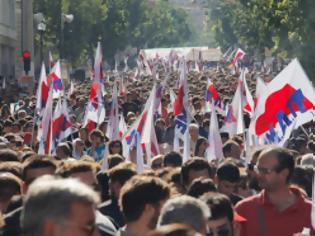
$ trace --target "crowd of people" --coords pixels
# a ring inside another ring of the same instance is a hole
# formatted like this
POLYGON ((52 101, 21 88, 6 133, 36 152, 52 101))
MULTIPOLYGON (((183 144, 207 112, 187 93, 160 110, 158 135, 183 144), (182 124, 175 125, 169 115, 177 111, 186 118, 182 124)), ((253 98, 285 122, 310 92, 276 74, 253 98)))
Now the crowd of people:
MULTIPOLYGON (((104 120, 93 131, 82 125, 90 90, 88 81, 76 82, 75 91, 68 98, 69 114, 73 131, 69 137, 58 144, 54 155, 38 155, 37 125, 34 111, 36 104, 36 96, 20 98, 13 107, 6 101, 2 101, 0 115, 0 235, 11 236, 23 235, 27 236, 98 235, 115 236, 191 236, 195 235, 214 236, 268 236, 315 235, 312 220, 312 187, 315 146, 314 126, 312 122, 294 131, 285 147, 271 146, 259 146, 250 154, 251 158, 249 164, 244 160, 245 152, 244 135, 229 136, 225 131, 221 133, 224 158, 221 162, 208 162, 206 158, 210 120, 210 114, 205 108, 207 77, 211 78, 225 103, 230 103, 238 83, 236 75, 232 75, 220 67, 201 72, 190 72, 188 76, 191 112, 193 116, 193 122, 189 125, 191 158, 184 163, 182 153, 173 151, 174 129, 175 124, 170 91, 166 89, 163 93, 161 101, 161 116, 155 118, 155 130, 161 153, 150 160, 144 159, 145 169, 142 173, 137 172, 137 160, 132 158, 128 162, 123 155, 123 144, 121 140, 109 140, 107 136, 108 120, 104 120), (103 155, 107 155, 108 169, 102 170, 103 155)), ((124 79, 125 91, 121 90, 118 97, 119 109, 129 128, 140 114, 153 86, 154 79, 150 77, 135 78, 132 72, 120 74, 124 79)), ((246 78, 251 92, 255 93, 257 77, 261 77, 266 83, 272 79, 272 75, 251 69, 246 78)), ((109 114, 112 96, 111 88, 115 82, 115 74, 110 73, 105 83, 106 93, 104 97, 105 111, 109 114)), ((176 85, 179 75, 175 72, 167 75, 167 87, 177 92, 176 85)), ((245 126, 249 126, 249 116, 244 114, 245 126)), ((224 117, 219 115, 219 126, 224 125, 224 117)))

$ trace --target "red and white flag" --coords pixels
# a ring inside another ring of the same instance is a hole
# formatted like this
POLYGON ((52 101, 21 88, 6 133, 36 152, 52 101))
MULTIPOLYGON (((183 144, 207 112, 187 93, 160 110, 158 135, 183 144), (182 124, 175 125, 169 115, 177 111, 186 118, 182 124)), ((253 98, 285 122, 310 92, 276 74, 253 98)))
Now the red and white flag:
POLYGON ((211 80, 212 79, 208 78, 207 90, 206 95, 206 109, 207 111, 211 111, 211 104, 214 103, 215 107, 220 114, 224 116, 226 116, 226 106, 220 96, 215 86, 211 80))
POLYGON ((64 88, 65 90, 64 84, 61 73, 61 67, 59 59, 50 72, 47 78, 49 88, 51 83, 52 83, 53 95, 53 99, 57 99, 63 96, 64 94, 64 88))
POLYGON ((138 58, 139 58, 140 68, 140 73, 146 75, 152 75, 152 70, 150 65, 147 59, 144 51, 140 51, 138 58))
POLYGON ((123 115, 121 113, 119 121, 119 138, 121 139, 128 130, 127 128, 127 124, 126 123, 123 115))
POLYGON ((234 56, 232 60, 230 65, 236 67, 239 60, 242 60, 246 54, 241 48, 238 48, 237 51, 236 51, 234 56))
POLYGON ((142 148, 141 139, 142 139, 139 133, 136 133, 135 137, 135 141, 136 147, 135 145, 136 151, 136 169, 138 173, 142 173, 144 170, 144 156, 142 148))
POLYGON ((52 119, 53 99, 53 93, 52 88, 50 88, 46 106, 45 107, 43 114, 43 118, 40 123, 38 129, 38 134, 37 138, 39 141, 39 145, 38 154, 47 155, 51 155, 52 149, 52 119))
POLYGON ((45 66, 43 62, 41 69, 39 83, 38 82, 37 96, 36 107, 36 111, 38 115, 42 116, 43 111, 47 103, 48 98, 49 94, 49 87, 47 79, 45 66))
POLYGON ((53 152, 55 152, 57 147, 59 143, 69 136, 70 136, 72 132, 71 123, 69 118, 67 106, 65 98, 63 102, 59 99, 55 108, 53 116, 52 128, 53 152))
POLYGON ((207 149, 207 160, 210 162, 214 160, 220 161, 224 159, 223 150, 223 146, 220 134, 217 117, 215 106, 213 101, 211 104, 211 117, 209 129, 208 139, 209 145, 207 149))
POLYGON ((148 158, 159 154, 159 147, 157 142, 156 137, 155 131, 153 123, 153 118, 154 102, 156 90, 156 86, 154 86, 146 103, 144 109, 141 114, 137 119, 131 126, 127 132, 124 136, 122 140, 124 147, 124 155, 128 160, 129 156, 130 147, 135 145, 135 140, 136 134, 140 134, 141 140, 142 148, 146 150, 146 154, 148 158))
POLYGON ((88 128, 89 132, 90 131, 96 128, 98 124, 99 124, 104 121, 105 117, 105 110, 102 97, 101 94, 102 94, 101 89, 101 84, 97 82, 92 82, 89 100, 86 108, 83 126, 88 128))
POLYGON ((91 82, 91 87, 89 99, 86 109, 85 116, 83 124, 83 126, 88 128, 90 131, 95 128, 97 127, 97 125, 104 121, 105 117, 105 110, 103 100, 103 92, 104 88, 103 79, 102 58, 102 54, 101 45, 99 41, 97 47, 95 56, 94 69, 93 78, 91 82))
MULTIPOLYGON (((180 62, 180 66, 179 68, 180 72, 180 76, 177 95, 173 104, 174 108, 175 124, 175 130, 174 139, 181 138, 184 142, 184 146, 183 161, 187 161, 191 157, 190 148, 190 137, 188 128, 190 123, 191 117, 189 110, 189 92, 187 78, 187 69, 186 62, 183 58, 180 62)), ((178 140, 173 140, 176 142, 178 140)))
POLYGON ((117 85, 116 80, 114 83, 112 96, 112 100, 110 113, 109 120, 108 128, 109 132, 109 137, 107 137, 111 140, 114 140, 119 139, 119 116, 118 111, 119 113, 118 106, 118 96, 117 85))
POLYGON ((266 92, 260 96, 255 111, 253 123, 254 131, 256 136, 264 140, 264 143, 268 143, 283 144, 286 139, 289 138, 290 134, 293 129, 292 126, 297 127, 296 128, 304 124, 313 120, 315 114, 314 110, 315 106, 315 91, 309 79, 303 69, 298 60, 294 59, 291 63, 272 80, 267 86, 266 92))
POLYGON ((245 70, 242 70, 241 73, 238 83, 238 86, 235 93, 231 104, 229 105, 228 106, 227 110, 227 114, 224 121, 224 125, 221 129, 221 132, 227 132, 229 133, 231 137, 237 134, 243 134, 245 129, 244 125, 243 114, 243 110, 247 104, 253 104, 253 101, 246 103, 246 101, 250 101, 251 100, 247 98, 245 86, 246 82, 244 82, 245 74, 245 70))
POLYGON ((252 116, 254 109, 254 101, 252 96, 249 90, 246 80, 247 69, 245 69, 241 71, 241 74, 239 84, 241 91, 241 95, 242 103, 244 111, 248 112, 251 116, 252 116))

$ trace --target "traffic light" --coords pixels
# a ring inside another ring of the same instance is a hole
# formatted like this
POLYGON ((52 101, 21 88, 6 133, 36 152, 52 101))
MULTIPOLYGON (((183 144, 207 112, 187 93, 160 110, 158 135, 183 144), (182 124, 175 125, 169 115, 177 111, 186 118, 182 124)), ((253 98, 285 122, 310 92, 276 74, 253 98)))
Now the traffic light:
POLYGON ((23 51, 22 58, 23 56, 24 70, 26 74, 27 75, 31 68, 31 55, 29 51, 23 51))

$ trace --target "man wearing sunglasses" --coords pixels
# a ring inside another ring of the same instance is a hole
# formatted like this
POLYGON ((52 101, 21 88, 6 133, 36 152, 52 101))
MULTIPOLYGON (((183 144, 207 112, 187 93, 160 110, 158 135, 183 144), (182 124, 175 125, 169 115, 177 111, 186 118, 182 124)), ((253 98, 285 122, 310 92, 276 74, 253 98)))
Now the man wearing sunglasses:
POLYGON ((302 232, 303 228, 308 228, 312 230, 311 235, 315 235, 311 225, 311 210, 312 204, 300 190, 289 186, 289 182, 294 170, 295 163, 292 153, 287 149, 274 146, 270 146, 263 150, 260 154, 255 168, 259 185, 263 190, 258 194, 243 200, 236 205, 236 211, 247 219, 246 226, 246 235, 292 235, 299 232, 302 232))

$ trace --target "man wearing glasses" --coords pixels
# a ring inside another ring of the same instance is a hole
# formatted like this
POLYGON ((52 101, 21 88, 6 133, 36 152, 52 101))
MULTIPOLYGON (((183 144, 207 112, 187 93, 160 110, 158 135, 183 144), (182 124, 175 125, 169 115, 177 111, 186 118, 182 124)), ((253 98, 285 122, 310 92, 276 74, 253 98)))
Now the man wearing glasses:
MULTIPOLYGON (((236 211, 241 215, 247 219, 245 226, 246 235, 291 235, 302 231, 304 227, 313 230, 311 224, 311 210, 312 204, 300 190, 289 186, 289 182, 295 167, 294 158, 292 154, 287 149, 274 146, 270 146, 263 150, 259 155, 257 164, 255 168, 259 185, 263 190, 258 194, 243 200, 236 205, 236 211)), ((313 231, 310 235, 314 235, 313 231)))

